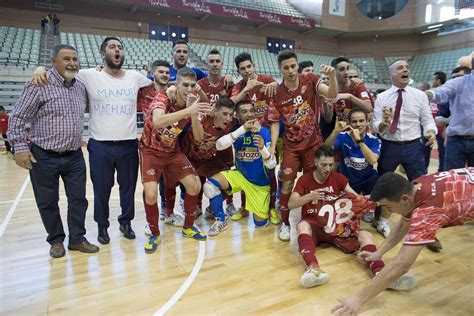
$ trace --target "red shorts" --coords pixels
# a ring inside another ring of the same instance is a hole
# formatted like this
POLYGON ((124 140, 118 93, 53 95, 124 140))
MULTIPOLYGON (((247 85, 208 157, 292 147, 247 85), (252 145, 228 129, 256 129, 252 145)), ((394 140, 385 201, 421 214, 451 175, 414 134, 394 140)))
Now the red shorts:
POLYGON ((215 158, 208 160, 203 161, 191 160, 190 161, 195 170, 198 175, 198 176, 203 177, 209 178, 213 176, 222 171, 231 169, 225 164, 225 163, 216 157, 215 158))
POLYGON ((165 182, 171 186, 176 185, 180 180, 189 175, 196 175, 196 172, 186 156, 181 152, 168 153, 155 150, 148 147, 143 147, 139 149, 140 161, 140 165, 142 181, 143 183, 150 182, 158 182, 162 173, 164 173, 165 178, 165 182))
POLYGON ((342 237, 333 236, 325 232, 323 228, 314 223, 307 221, 310 225, 312 230, 312 237, 315 242, 315 245, 317 245, 324 242, 333 245, 341 250, 345 253, 352 253, 360 249, 360 245, 356 236, 342 237))
POLYGON ((315 166, 314 162, 315 158, 315 151, 321 146, 321 142, 320 138, 314 139, 315 135, 314 135, 297 143, 291 142, 285 139, 283 147, 283 159, 281 165, 281 177, 283 181, 291 181, 296 179, 298 171, 302 169, 304 173, 309 172, 314 170, 315 166))
POLYGON ((234 154, 233 149, 232 147, 228 147, 230 148, 221 151, 217 151, 216 154, 216 158, 220 161, 225 165, 227 169, 231 169, 234 165, 234 154))

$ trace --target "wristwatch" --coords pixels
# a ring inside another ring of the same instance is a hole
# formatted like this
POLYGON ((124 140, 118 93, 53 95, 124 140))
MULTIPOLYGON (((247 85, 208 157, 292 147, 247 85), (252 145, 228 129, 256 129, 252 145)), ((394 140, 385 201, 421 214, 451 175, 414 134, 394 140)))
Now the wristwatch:
POLYGON ((365 140, 361 139, 355 142, 358 144, 365 142, 363 141, 365 140))

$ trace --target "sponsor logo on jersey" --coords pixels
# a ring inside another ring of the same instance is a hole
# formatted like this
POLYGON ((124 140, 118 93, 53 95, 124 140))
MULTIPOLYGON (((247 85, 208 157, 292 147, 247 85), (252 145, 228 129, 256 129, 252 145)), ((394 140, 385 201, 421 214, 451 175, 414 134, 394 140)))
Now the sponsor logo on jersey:
POLYGON ((365 170, 368 166, 368 162, 364 158, 348 157, 344 157, 344 162, 346 166, 354 169, 360 171, 365 170))
POLYGON ((243 150, 238 151, 236 154, 237 159, 242 160, 240 161, 252 162, 261 158, 260 152, 255 148, 244 147, 243 150))

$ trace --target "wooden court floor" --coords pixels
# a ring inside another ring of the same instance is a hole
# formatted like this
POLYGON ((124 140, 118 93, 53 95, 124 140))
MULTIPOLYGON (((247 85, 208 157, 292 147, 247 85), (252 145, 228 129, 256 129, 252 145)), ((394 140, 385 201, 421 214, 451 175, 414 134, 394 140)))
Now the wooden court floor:
MULTIPOLYGON (((293 211, 291 216, 292 230, 290 243, 279 242, 276 225, 255 230, 252 221, 231 222, 228 230, 204 243, 180 237, 180 229, 161 223, 162 243, 155 254, 147 255, 143 250, 145 239, 143 232, 145 217, 141 197, 141 184, 137 184, 136 201, 136 217, 132 224, 138 237, 134 240, 127 240, 120 235, 116 218, 119 212, 118 190, 114 187, 110 203, 111 209, 110 245, 102 246, 99 253, 91 255, 73 252, 60 259, 50 259, 46 235, 35 204, 32 190, 26 171, 17 167, 11 158, 0 155, 0 217, 1 221, 0 254, 0 315, 148 315, 165 313, 171 315, 329 315, 338 298, 347 296, 361 288, 370 278, 368 270, 357 261, 355 255, 346 255, 336 249, 328 247, 317 248, 317 256, 322 268, 332 276, 329 284, 306 290, 299 285, 299 277, 306 269, 298 251, 295 228, 298 218, 298 211, 293 211)), ((364 307, 362 315, 474 315, 474 253, 473 249, 474 225, 469 225, 441 230, 438 236, 445 248, 438 254, 424 249, 411 271, 418 279, 417 287, 406 293, 386 291, 364 307)), ((93 219, 92 185, 88 181, 89 208, 86 223, 88 241, 96 243, 97 228, 93 219)), ((207 233, 210 223, 201 217, 195 222, 207 233)), ((62 217, 65 225, 66 204, 64 193, 61 194, 62 217)), ((373 232, 379 245, 384 238, 364 222, 364 227, 373 232)), ((391 250, 384 259, 388 261, 396 255, 397 250, 391 250)), ((236 204, 240 206, 240 199, 235 196, 236 204)), ((392 222, 398 219, 393 215, 392 222)))

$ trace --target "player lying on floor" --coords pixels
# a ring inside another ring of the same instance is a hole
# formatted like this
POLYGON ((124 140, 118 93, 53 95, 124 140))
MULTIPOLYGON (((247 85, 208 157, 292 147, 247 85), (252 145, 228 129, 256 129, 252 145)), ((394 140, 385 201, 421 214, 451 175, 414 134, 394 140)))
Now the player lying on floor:
POLYGON ((405 237, 405 240, 397 256, 366 286, 354 295, 340 300, 339 304, 331 310, 339 315, 356 315, 361 309, 363 305, 383 291, 395 280, 408 271, 425 245, 435 241, 436 233, 440 228, 461 225, 474 219, 474 168, 456 169, 422 176, 416 179, 411 183, 400 175, 390 172, 381 176, 371 192, 371 199, 386 207, 391 212, 401 214, 401 220, 377 251, 373 252, 362 251, 358 256, 365 261, 373 261, 378 259, 395 246, 405 237))

